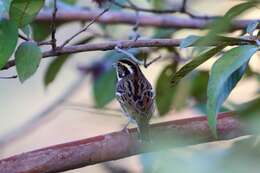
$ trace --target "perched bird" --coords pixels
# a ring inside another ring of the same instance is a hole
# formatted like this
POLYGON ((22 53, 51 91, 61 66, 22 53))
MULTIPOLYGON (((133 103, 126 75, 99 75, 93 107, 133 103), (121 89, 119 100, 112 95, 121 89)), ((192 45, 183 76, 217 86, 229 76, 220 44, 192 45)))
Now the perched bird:
POLYGON ((151 118, 154 111, 154 93, 151 85, 145 77, 139 68, 138 64, 129 59, 120 59, 115 64, 117 76, 116 97, 121 106, 124 113, 129 119, 127 124, 123 130, 127 130, 127 127, 130 122, 135 122, 137 125, 140 139, 143 141, 150 141, 149 132, 149 121, 151 118))

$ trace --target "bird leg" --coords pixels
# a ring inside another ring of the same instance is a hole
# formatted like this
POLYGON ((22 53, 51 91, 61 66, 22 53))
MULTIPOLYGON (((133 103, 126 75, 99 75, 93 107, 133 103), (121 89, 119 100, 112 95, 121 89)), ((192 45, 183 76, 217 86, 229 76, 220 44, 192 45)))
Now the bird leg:
POLYGON ((122 131, 128 133, 126 134, 130 134, 129 129, 127 128, 132 121, 131 117, 128 117, 128 121, 126 125, 123 127, 122 131))

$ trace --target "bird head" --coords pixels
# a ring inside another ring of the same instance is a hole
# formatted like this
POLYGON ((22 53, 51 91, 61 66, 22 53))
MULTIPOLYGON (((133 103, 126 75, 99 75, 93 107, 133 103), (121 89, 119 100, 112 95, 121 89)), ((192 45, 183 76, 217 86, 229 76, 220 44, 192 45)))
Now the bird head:
POLYGON ((130 75, 135 75, 135 76, 139 74, 141 73, 139 72, 141 72, 139 67, 138 64, 129 59, 120 59, 113 65, 116 69, 117 75, 118 80, 119 80, 126 77, 130 75))

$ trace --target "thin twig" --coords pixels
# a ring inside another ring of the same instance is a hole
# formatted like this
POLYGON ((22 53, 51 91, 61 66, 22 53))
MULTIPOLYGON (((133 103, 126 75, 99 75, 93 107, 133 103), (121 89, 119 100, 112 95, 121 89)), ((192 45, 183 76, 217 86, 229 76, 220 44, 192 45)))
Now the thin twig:
MULTIPOLYGON (((37 42, 38 47, 39 46, 44 45, 53 45, 53 40, 49 41, 47 41, 37 42)), ((18 35, 19 37, 20 38, 25 41, 32 41, 32 40, 20 34, 18 35)))
POLYGON ((161 59, 161 55, 153 59, 149 62, 147 62, 147 58, 145 58, 144 63, 144 67, 147 68, 148 67, 153 63, 160 59, 161 59))
POLYGON ((36 43, 40 46, 43 45, 53 45, 53 41, 52 40, 50 41, 44 41, 36 43))
POLYGON ((122 49, 117 46, 115 48, 116 52, 117 51, 124 54, 134 61, 135 62, 140 65, 144 65, 144 61, 142 61, 138 59, 132 54, 122 49))
POLYGON ((146 68, 156 61, 160 59, 162 57, 160 56, 159 56, 155 58, 149 62, 147 62, 147 58, 144 59, 144 61, 142 61, 137 58, 132 54, 122 49, 120 49, 117 45, 115 48, 116 52, 117 51, 124 54, 134 61, 135 62, 140 65, 142 65, 146 68))
POLYGON ((187 0, 183 0, 182 3, 182 4, 181 8, 179 12, 183 13, 187 15, 192 18, 199 19, 207 19, 205 20, 212 19, 216 19, 220 17, 221 16, 205 16, 207 15, 202 16, 194 14, 187 10, 187 0))
POLYGON ((132 29, 133 31, 133 40, 135 40, 135 41, 139 39, 140 35, 138 32, 139 24, 140 26, 139 12, 138 8, 136 8, 135 4, 134 4, 129 0, 126 1, 131 5, 129 6, 131 6, 135 9, 136 17, 136 22, 132 29))
POLYGON ((109 7, 105 9, 98 15, 87 25, 78 32, 73 35, 62 44, 59 48, 60 49, 67 45, 69 42, 79 35, 87 30, 91 25, 95 23, 98 18, 100 17, 110 9, 110 7, 109 7))
POLYGON ((54 5, 53 9, 52 18, 51 31, 52 29, 51 38, 52 38, 51 41, 52 45, 51 43, 53 51, 56 50, 56 41, 57 43, 56 36, 56 15, 58 10, 57 7, 57 0, 54 0, 54 5))
POLYGON ((21 34, 19 32, 19 36, 18 34, 19 38, 20 38, 25 41, 27 41, 31 40, 21 34))

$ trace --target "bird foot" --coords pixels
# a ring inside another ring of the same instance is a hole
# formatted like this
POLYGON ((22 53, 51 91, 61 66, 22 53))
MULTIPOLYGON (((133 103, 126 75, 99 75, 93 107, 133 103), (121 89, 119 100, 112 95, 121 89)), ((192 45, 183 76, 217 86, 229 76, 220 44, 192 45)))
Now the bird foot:
POLYGON ((130 132, 128 128, 126 127, 124 127, 121 131, 125 133, 130 134, 130 132))

